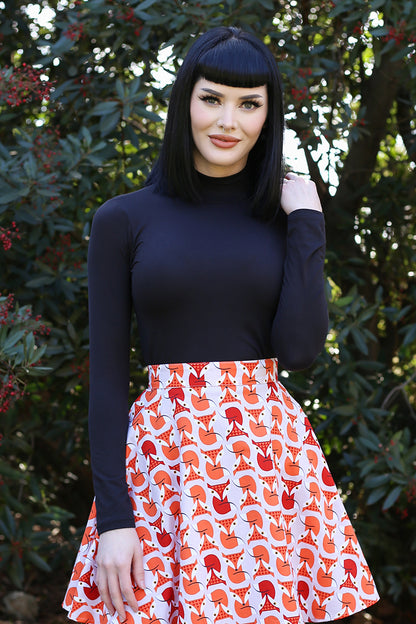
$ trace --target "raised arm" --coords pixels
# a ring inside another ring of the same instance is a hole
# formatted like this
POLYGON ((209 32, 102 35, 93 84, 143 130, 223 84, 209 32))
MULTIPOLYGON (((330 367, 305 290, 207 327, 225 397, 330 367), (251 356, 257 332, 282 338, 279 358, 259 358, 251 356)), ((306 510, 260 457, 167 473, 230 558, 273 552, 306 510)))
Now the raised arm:
POLYGON ((283 282, 278 306, 272 328, 272 345, 282 367, 291 370, 300 370, 309 367, 324 346, 328 324, 328 317, 323 275, 325 248, 325 234, 324 219, 321 206, 314 183, 289 173, 285 179, 282 192, 282 208, 288 216, 287 233, 287 244, 283 282))

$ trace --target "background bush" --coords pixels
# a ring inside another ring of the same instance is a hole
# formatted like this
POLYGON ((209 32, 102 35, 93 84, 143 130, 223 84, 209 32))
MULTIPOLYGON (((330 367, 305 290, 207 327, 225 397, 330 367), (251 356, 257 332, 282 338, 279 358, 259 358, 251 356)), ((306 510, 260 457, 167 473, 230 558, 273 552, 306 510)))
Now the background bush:
MULTIPOLYGON (((415 200, 416 7, 412 0, 280 0, 243 0, 184 2, 173 0, 104 0, 46 1, 33 5, 13 0, 1 3, 0 46, 0 412, 3 439, 0 460, 0 564, 6 588, 32 588, 41 575, 69 566, 92 499, 87 436, 88 362, 86 257, 91 219, 98 206, 111 196, 139 188, 158 153, 171 78, 195 35, 218 24, 239 25, 265 39, 278 61, 286 84, 287 126, 296 134, 321 197, 327 219, 327 272, 331 325, 326 348, 310 370, 283 378, 310 416, 351 514, 382 594, 405 606, 416 593, 416 458, 415 421, 416 261, 415 200), (39 12, 51 8, 50 22, 39 21, 39 12)), ((145 381, 138 348, 132 351, 132 400, 145 381)))

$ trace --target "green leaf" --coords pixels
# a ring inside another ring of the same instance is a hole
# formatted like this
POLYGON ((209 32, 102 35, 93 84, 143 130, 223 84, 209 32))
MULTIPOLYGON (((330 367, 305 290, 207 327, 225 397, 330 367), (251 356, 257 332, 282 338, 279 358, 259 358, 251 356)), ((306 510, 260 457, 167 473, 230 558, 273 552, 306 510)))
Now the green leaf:
POLYGON ((26 287, 31 288, 38 288, 44 286, 49 285, 55 282, 56 281, 56 277, 55 275, 51 276, 44 275, 37 278, 35 278, 26 282, 26 287))
POLYGON ((372 489, 389 483, 391 479, 391 474, 387 473, 384 473, 384 474, 372 476, 366 479, 365 482, 366 487, 372 489))
POLYGON ((391 507, 392 507, 399 497, 403 489, 401 485, 397 486, 392 490, 390 492, 384 501, 382 507, 383 511, 385 511, 391 507))
MULTIPOLYGON (((33 366, 35 367, 30 367, 28 370, 28 375, 32 376, 33 377, 39 377, 44 376, 52 372, 53 371, 53 367, 43 366, 33 366)), ((43 355, 40 355, 38 359, 41 359, 39 358, 43 355)))
POLYGON ((356 407, 353 405, 342 405, 334 408, 332 411, 336 414, 340 416, 351 416, 355 414, 356 412, 356 407))
POLYGON ((412 324, 404 328, 405 332, 405 336, 403 341, 401 346, 405 347, 411 344, 415 341, 416 341, 416 324, 412 324))
POLYGON ((90 115, 95 115, 99 116, 112 114, 119 107, 119 103, 113 100, 109 100, 104 102, 101 102, 94 106, 92 110, 90 111, 90 115))
POLYGON ((368 348, 364 338, 362 334, 357 328, 353 326, 351 329, 351 334, 353 338, 354 342, 357 347, 364 355, 368 355, 368 348))
POLYGON ((110 115, 105 116, 101 117, 99 127, 100 127, 100 131, 103 136, 107 134, 116 127, 120 120, 121 112, 117 110, 110 115))
POLYGON ((135 13, 137 11, 143 11, 150 7, 154 5, 158 0, 145 0, 139 4, 135 9, 135 13))
POLYGON ((0 204, 3 205, 11 203, 24 197, 28 195, 30 191, 30 187, 24 186, 18 189, 11 189, 7 190, 0 189, 0 204))
POLYGON ((26 554, 26 558, 32 563, 39 569, 45 572, 52 572, 51 567, 47 564, 45 560, 39 556, 36 552, 32 551, 27 551, 26 554))
POLYGON ((24 571, 23 562, 17 553, 12 559, 9 569, 9 574, 10 578, 14 585, 20 589, 24 588, 23 587, 24 575, 24 571))
POLYGON ((387 486, 383 486, 373 490, 370 494, 367 499, 367 505, 371 505, 380 500, 386 494, 387 490, 387 486))
POLYGON ((21 330, 17 330, 15 329, 10 332, 9 336, 4 343, 2 347, 4 351, 8 351, 18 342, 22 339, 25 334, 26 330, 25 329, 21 330))

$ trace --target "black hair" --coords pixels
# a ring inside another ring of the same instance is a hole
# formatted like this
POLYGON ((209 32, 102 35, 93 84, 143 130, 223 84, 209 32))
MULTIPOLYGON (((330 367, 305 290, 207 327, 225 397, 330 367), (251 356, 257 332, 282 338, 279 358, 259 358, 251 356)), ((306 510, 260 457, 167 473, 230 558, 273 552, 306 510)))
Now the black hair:
POLYGON ((198 37, 189 50, 179 70, 171 93, 164 138, 159 157, 146 183, 155 184, 157 191, 192 201, 198 201, 198 175, 193 165, 193 145, 190 114, 190 100, 194 85, 199 78, 204 78, 215 83, 244 88, 266 85, 268 96, 268 114, 260 135, 248 158, 248 167, 253 180, 253 214, 261 218, 270 219, 276 215, 279 208, 283 172, 282 151, 284 122, 281 77, 274 57, 265 44, 251 34, 234 27, 217 27, 198 37))

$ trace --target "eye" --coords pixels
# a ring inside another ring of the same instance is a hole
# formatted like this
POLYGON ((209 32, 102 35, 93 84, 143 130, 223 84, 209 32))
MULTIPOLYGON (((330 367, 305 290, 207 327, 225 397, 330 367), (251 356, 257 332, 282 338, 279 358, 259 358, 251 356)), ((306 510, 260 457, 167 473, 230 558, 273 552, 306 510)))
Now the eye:
POLYGON ((209 104, 216 104, 220 103, 219 98, 213 95, 201 95, 203 96, 199 96, 199 99, 209 104))
POLYGON ((255 100, 246 100, 241 105, 244 110, 251 110, 259 108, 261 106, 262 106, 259 101, 255 100))

